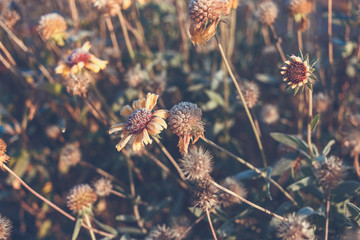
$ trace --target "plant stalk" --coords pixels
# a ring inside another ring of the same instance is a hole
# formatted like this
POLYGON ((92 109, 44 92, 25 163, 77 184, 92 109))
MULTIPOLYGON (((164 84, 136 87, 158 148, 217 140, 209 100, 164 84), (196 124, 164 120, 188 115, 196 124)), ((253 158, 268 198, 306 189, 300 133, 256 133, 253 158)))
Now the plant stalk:
MULTIPOLYGON (((85 214, 84 217, 85 221, 87 225, 87 226, 91 228, 92 227, 91 224, 90 219, 88 214, 85 214)), ((94 232, 90 229, 89 228, 90 235, 92 240, 96 240, 96 238, 94 232)))
POLYGON ((207 209, 206 208, 206 213, 208 220, 211 231, 214 238, 214 240, 217 240, 217 237, 214 229, 212 223, 210 216, 209 210, 207 209))
POLYGON ((312 91, 309 87, 308 90, 308 107, 309 107, 308 111, 308 115, 307 132, 307 142, 308 144, 310 157, 312 158, 314 157, 313 153, 312 142, 311 135, 312 131, 311 129, 311 125, 313 118, 313 106, 312 91))

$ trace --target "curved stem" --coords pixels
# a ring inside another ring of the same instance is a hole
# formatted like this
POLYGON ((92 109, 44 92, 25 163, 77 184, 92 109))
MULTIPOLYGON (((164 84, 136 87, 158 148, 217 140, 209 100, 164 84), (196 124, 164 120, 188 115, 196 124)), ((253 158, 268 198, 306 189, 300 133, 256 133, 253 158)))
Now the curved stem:
POLYGON ((312 146, 311 133, 311 125, 313 118, 313 112, 312 95, 312 91, 309 87, 308 90, 308 108, 309 106, 308 112, 308 116, 307 133, 307 141, 309 149, 309 153, 312 159, 314 157, 313 152, 312 146))
POLYGON ((94 233, 91 229, 92 225, 91 227, 91 224, 88 214, 86 214, 84 215, 85 221, 88 227, 90 227, 89 231, 91 236, 91 238, 92 240, 96 240, 95 234, 94 233))
POLYGON ((214 229, 212 223, 210 216, 209 210, 207 209, 206 208, 206 213, 208 220, 211 231, 214 238, 214 240, 217 240, 217 237, 214 229))
POLYGON ((247 162, 243 159, 233 154, 222 147, 211 141, 205 138, 202 139, 210 145, 224 152, 230 156, 231 157, 243 164, 249 168, 253 170, 260 175, 260 176, 269 181, 281 191, 296 207, 298 205, 296 201, 294 199, 284 188, 271 178, 270 178, 263 172, 262 171, 251 164, 247 162))
POLYGON ((131 44, 130 39, 128 33, 128 32, 124 19, 123 15, 120 9, 118 12, 118 16, 120 23, 124 36, 126 45, 130 56, 133 62, 135 60, 135 56, 133 48, 131 44))
POLYGON ((328 240, 329 223, 329 219, 330 205, 330 194, 327 194, 326 201, 326 216, 325 231, 325 238, 323 239, 328 240))
MULTIPOLYGON (((3 168, 14 177, 28 190, 41 200, 60 213, 69 219, 73 221, 76 221, 76 218, 67 213, 56 205, 50 201, 45 198, 34 190, 23 181, 18 175, 5 165, 3 165, 3 168)), ((95 229, 84 224, 82 224, 83 227, 89 230, 91 229, 94 232, 99 234, 100 235, 111 238, 115 238, 116 237, 112 234, 111 234, 95 229)))
POLYGON ((231 69, 224 52, 221 44, 218 38, 217 33, 216 35, 217 45, 223 60, 231 78, 239 95, 244 108, 251 125, 253 131, 259 148, 261 153, 262 158, 264 167, 266 168, 267 164, 265 155, 263 147, 258 133, 250 112, 248 108, 245 100, 240 88, 239 84, 238 84, 234 75, 231 69))

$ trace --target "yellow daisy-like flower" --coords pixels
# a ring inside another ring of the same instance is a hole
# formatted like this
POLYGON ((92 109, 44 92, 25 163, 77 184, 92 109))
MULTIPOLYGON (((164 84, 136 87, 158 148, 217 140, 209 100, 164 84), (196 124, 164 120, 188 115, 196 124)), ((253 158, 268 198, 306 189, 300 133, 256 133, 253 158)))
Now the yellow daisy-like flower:
POLYGON ((309 78, 316 80, 317 80, 316 76, 312 73, 315 69, 313 67, 316 62, 315 60, 310 66, 308 55, 304 58, 300 52, 301 57, 293 55, 286 61, 284 63, 281 69, 281 73, 283 81, 287 82, 288 85, 297 92, 298 91, 300 87, 304 86, 306 84, 309 88, 313 88, 309 80, 309 78))
POLYGON ((168 115, 168 110, 162 110, 152 111, 157 102, 159 96, 152 93, 148 93, 146 97, 133 102, 132 107, 129 105, 124 106, 121 111, 121 115, 128 118, 127 119, 126 123, 122 123, 113 125, 109 131, 109 134, 119 131, 123 131, 121 140, 116 146, 117 150, 119 151, 124 148, 127 143, 132 139, 133 139, 132 147, 135 152, 141 149, 141 147, 152 143, 152 140, 150 139, 150 135, 154 136, 160 133, 162 130, 167 128, 167 125, 164 119, 166 119, 168 115))
POLYGON ((66 60, 64 62, 57 66, 55 70, 57 74, 61 74, 65 77, 67 77, 70 73, 75 74, 85 67, 87 69, 95 73, 97 73, 101 70, 105 70, 107 63, 108 65, 108 61, 102 60, 99 59, 89 52, 89 50, 91 46, 89 41, 86 41, 81 48, 74 49, 68 56, 66 60))

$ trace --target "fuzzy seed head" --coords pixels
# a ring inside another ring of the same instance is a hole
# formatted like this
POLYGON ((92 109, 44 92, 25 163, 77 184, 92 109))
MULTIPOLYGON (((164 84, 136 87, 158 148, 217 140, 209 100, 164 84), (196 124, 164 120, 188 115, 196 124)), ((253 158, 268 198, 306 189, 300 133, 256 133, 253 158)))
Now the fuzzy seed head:
POLYGON ((64 84, 66 87, 68 93, 74 95, 74 96, 78 95, 79 96, 86 97, 89 87, 91 81, 87 73, 83 72, 81 72, 74 74, 75 73, 70 73, 64 80, 64 84))
POLYGON ((342 144, 347 148, 350 150, 351 156, 359 155, 360 153, 360 114, 356 114, 348 116, 343 127, 342 128, 341 132, 342 138, 342 144))
MULTIPOLYGON (((132 68, 125 74, 125 78, 124 79, 130 87, 134 87, 135 88, 141 85, 144 81, 144 80, 148 78, 148 73, 147 75, 146 71, 142 70, 140 64, 139 64, 132 68)), ((153 91, 148 91, 151 92, 153 91)))
MULTIPOLYGON (((226 188, 240 196, 245 198, 247 194, 247 191, 242 183, 239 182, 235 179, 231 177, 228 177, 223 181, 222 186, 226 188)), ((221 191, 219 195, 219 198, 221 203, 225 208, 236 204, 240 204, 241 202, 242 201, 238 198, 225 192, 221 191)))
POLYGON ((212 159, 212 155, 206 150, 205 150, 201 147, 192 146, 190 149, 188 154, 183 157, 180 161, 180 165, 185 176, 187 180, 194 181, 198 181, 206 179, 210 177, 210 174, 212 170, 212 164, 213 166, 212 159))
POLYGON ((243 83, 243 85, 242 92, 246 103, 248 108, 250 108, 250 109, 254 107, 258 101, 260 95, 260 91, 258 85, 254 82, 249 82, 247 81, 243 83))
POLYGON ((2 239, 6 240, 10 239, 12 227, 12 223, 8 218, 1 215, 0 216, 0 239, 2 239))
POLYGON ((66 199, 66 203, 69 209, 78 213, 87 208, 91 208, 91 206, 97 199, 97 195, 91 187, 90 185, 86 184, 81 184, 73 187, 69 192, 66 199))
POLYGON ((344 176, 344 169, 342 164, 342 160, 334 156, 330 156, 327 160, 323 161, 319 161, 313 162, 314 168, 314 174, 318 180, 319 183, 322 188, 327 195, 331 193, 329 192, 334 189, 338 184, 344 176))
POLYGON ((263 24, 268 26, 273 25, 278 15, 278 11, 279 11, 277 6, 274 2, 270 1, 267 1, 263 2, 259 5, 257 14, 259 21, 263 24))
POLYGON ((132 2, 131 0, 92 0, 93 4, 93 6, 97 8, 100 12, 111 14, 109 15, 114 16, 121 10, 119 9, 123 9, 125 10, 130 7, 130 6, 132 2))
POLYGON ((262 122, 263 122, 269 125, 274 124, 279 120, 279 111, 277 106, 272 104, 267 104, 263 106, 261 112, 261 118, 262 122))
POLYGON ((199 208, 204 212, 218 204, 218 188, 215 187, 212 183, 207 180, 203 181, 201 181, 197 182, 197 185, 194 191, 194 199, 193 203, 194 207, 198 207, 199 208))
POLYGON ((298 216, 294 214, 287 215, 288 221, 281 222, 277 228, 277 237, 281 238, 283 240, 311 240, 315 239, 314 235, 314 231, 309 223, 305 220, 305 216, 301 215, 298 216))
POLYGON ((294 16, 298 14, 302 15, 306 15, 310 13, 312 10, 312 2, 311 2, 307 0, 288 0, 286 3, 287 8, 290 16, 294 16))
POLYGON ((77 142, 73 142, 75 143, 69 143, 67 144, 61 149, 60 154, 60 161, 59 159, 60 164, 64 165, 65 166, 74 166, 78 164, 81 160, 81 152, 79 148, 79 143, 77 142))
POLYGON ((64 34, 66 32, 67 26, 65 19, 59 14, 57 13, 48 13, 50 14, 43 15, 40 19, 38 25, 38 30, 43 39, 48 40, 53 38, 60 34, 64 34))
POLYGON ((148 237, 146 237, 146 240, 171 240, 176 239, 171 230, 171 229, 164 224, 165 225, 159 225, 155 227, 155 228, 151 230, 148 237))
POLYGON ((10 158, 6 153, 7 145, 3 139, 1 137, 0 139, 0 168, 3 169, 3 164, 8 162, 10 158))
POLYGON ((314 107, 316 112, 319 113, 319 114, 324 112, 327 111, 328 108, 331 102, 329 96, 325 94, 321 93, 319 93, 314 96, 314 107))
POLYGON ((101 197, 109 196, 113 187, 111 180, 104 178, 100 178, 93 183, 93 187, 97 195, 101 197))

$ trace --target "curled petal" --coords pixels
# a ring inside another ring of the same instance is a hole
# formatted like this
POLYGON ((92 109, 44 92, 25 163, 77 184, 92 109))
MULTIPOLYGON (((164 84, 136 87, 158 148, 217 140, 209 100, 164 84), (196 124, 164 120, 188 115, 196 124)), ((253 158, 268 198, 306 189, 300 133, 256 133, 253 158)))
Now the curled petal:
POLYGON ((131 134, 126 134, 118 144, 116 145, 117 151, 121 151, 126 145, 129 141, 133 135, 131 134))
POLYGON ((100 67, 97 65, 93 63, 89 62, 88 62, 86 63, 85 64, 85 68, 86 68, 95 73, 98 73, 100 71, 100 67))
POLYGON ((145 98, 144 98, 134 101, 132 105, 134 110, 141 109, 141 108, 145 108, 145 100, 146 102, 145 98))
POLYGON ((144 146, 142 138, 142 133, 138 133, 140 134, 136 134, 135 137, 132 147, 134 151, 138 151, 140 150, 142 146, 144 146))
POLYGON ((159 124, 161 127, 166 129, 167 127, 167 125, 164 119, 159 117, 154 117, 153 121, 157 124, 159 124))
POLYGON ((116 124, 112 125, 110 131, 109 129, 109 134, 111 134, 118 131, 122 131, 126 126, 126 123, 118 123, 120 124, 116 124))
POLYGON ((122 115, 120 116, 127 117, 133 112, 133 111, 132 107, 128 105, 125 105, 122 109, 120 113, 122 115))
POLYGON ((145 108, 146 108, 151 111, 153 109, 157 102, 157 100, 159 96, 155 94, 151 93, 148 93, 146 97, 146 103, 145 108))
POLYGON ((89 61, 96 65, 102 70, 104 70, 105 69, 107 64, 108 64, 108 61, 104 60, 102 60, 96 57, 92 54, 90 54, 90 58, 89 61))
POLYGON ((81 49, 82 49, 87 52, 90 50, 91 46, 90 42, 88 41, 87 41, 82 45, 81 49))
POLYGON ((168 115, 168 110, 158 110, 154 112, 154 116, 160 117, 164 119, 167 119, 168 115))

